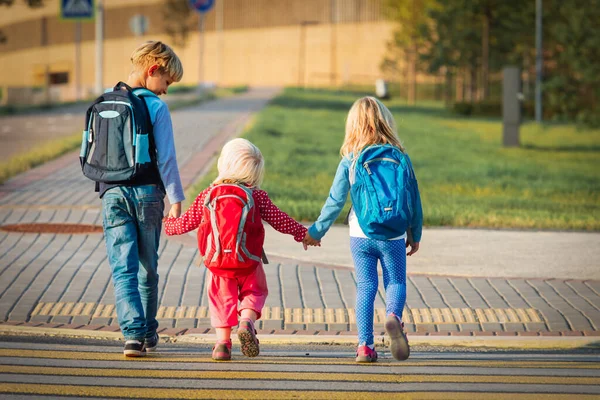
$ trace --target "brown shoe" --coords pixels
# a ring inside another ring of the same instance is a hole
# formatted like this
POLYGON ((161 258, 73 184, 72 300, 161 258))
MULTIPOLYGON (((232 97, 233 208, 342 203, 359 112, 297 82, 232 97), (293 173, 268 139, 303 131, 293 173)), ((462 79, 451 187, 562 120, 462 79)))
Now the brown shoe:
POLYGON ((213 348, 212 357, 213 360, 223 361, 227 361, 231 360, 231 351, 232 343, 230 339, 229 341, 217 342, 213 348))
POLYGON ((390 351, 393 357, 397 360, 405 360, 409 358, 410 352, 410 347, 406 336, 403 329, 404 325, 395 314, 390 314, 387 318, 385 325, 385 329, 390 338, 390 351))
POLYGON ((244 355, 248 357, 254 357, 258 356, 260 351, 259 346, 259 341, 256 336, 256 331, 254 325, 252 321, 248 319, 241 319, 237 332, 238 338, 240 342, 241 350, 244 355))

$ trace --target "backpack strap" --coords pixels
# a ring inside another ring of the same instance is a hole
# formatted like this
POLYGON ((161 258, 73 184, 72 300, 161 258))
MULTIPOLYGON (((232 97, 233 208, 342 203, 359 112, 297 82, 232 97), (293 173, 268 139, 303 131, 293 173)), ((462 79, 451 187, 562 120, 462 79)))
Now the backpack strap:
MULTIPOLYGON (((149 130, 148 135, 150 148, 156 150, 153 131, 153 125, 152 120, 149 108, 146 99, 148 97, 159 97, 149 90, 145 88, 136 88, 131 90, 133 94, 141 99, 145 109, 146 117, 146 123, 149 130)), ((151 151, 151 158, 153 162, 156 162, 155 157, 155 151, 151 151)))

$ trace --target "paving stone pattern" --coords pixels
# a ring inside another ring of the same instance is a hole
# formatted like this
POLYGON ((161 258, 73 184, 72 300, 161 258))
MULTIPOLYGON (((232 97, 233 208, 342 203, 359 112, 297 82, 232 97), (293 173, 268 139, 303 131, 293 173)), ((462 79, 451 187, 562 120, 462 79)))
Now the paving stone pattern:
MULTIPOLYGON (((598 335, 600 320, 600 281, 585 280, 479 278, 415 275, 407 277, 407 302, 403 317, 409 332, 437 335, 598 335)), ((117 330, 111 277, 102 234, 55 234, 17 233, 0 231, 0 323, 108 330, 117 330)), ((270 292, 259 326, 262 333, 352 333, 357 329, 354 310, 356 289, 355 276, 351 269, 277 258, 265 267, 270 292)), ((0 188, 0 225, 35 223, 101 224, 100 203, 93 189, 93 184, 81 175, 77 155, 73 153, 13 178, 0 188)), ((195 179, 219 147, 219 135, 234 135, 243 127, 251 114, 263 107, 273 95, 274 91, 251 91, 243 95, 188 108, 173 113, 178 157, 182 173, 188 183, 195 179)), ((159 321, 164 333, 178 334, 211 331, 206 294, 206 269, 197 265, 198 252, 194 245, 163 237, 160 247, 159 321)), ((382 282, 375 304, 375 331, 382 331, 385 317, 385 294, 382 282)))

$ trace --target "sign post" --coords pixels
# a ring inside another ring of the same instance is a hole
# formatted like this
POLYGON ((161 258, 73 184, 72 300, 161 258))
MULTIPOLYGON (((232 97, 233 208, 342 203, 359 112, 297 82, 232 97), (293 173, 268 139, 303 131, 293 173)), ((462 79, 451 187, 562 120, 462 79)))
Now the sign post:
POLYGON ((199 85, 202 85, 204 78, 204 14, 210 10, 214 6, 215 0, 189 0, 191 5, 199 14, 199 23, 198 27, 199 31, 199 85))
POLYGON ((94 20, 94 0, 60 0, 60 15, 62 20, 75 21, 75 59, 74 68, 75 96, 76 100, 81 100, 81 20, 94 20))

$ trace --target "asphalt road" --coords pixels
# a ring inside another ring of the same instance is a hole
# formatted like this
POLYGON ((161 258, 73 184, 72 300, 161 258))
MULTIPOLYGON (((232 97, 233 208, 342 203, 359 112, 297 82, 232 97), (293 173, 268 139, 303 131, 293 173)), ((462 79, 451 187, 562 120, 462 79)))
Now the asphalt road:
POLYGON ((382 347, 379 362, 367 365, 353 362, 353 347, 339 346, 264 346, 260 356, 252 359, 244 357, 235 346, 231 363, 211 361, 209 345, 161 344, 159 352, 141 359, 126 359, 122 354, 121 343, 78 339, 1 337, 0 342, 0 392, 11 398, 27 398, 45 396, 56 398, 197 398, 316 399, 392 398, 467 399, 532 399, 545 394, 553 394, 552 399, 590 399, 600 397, 600 357, 597 350, 559 353, 537 352, 477 352, 453 349, 439 350, 415 349, 409 360, 396 363, 382 347))

